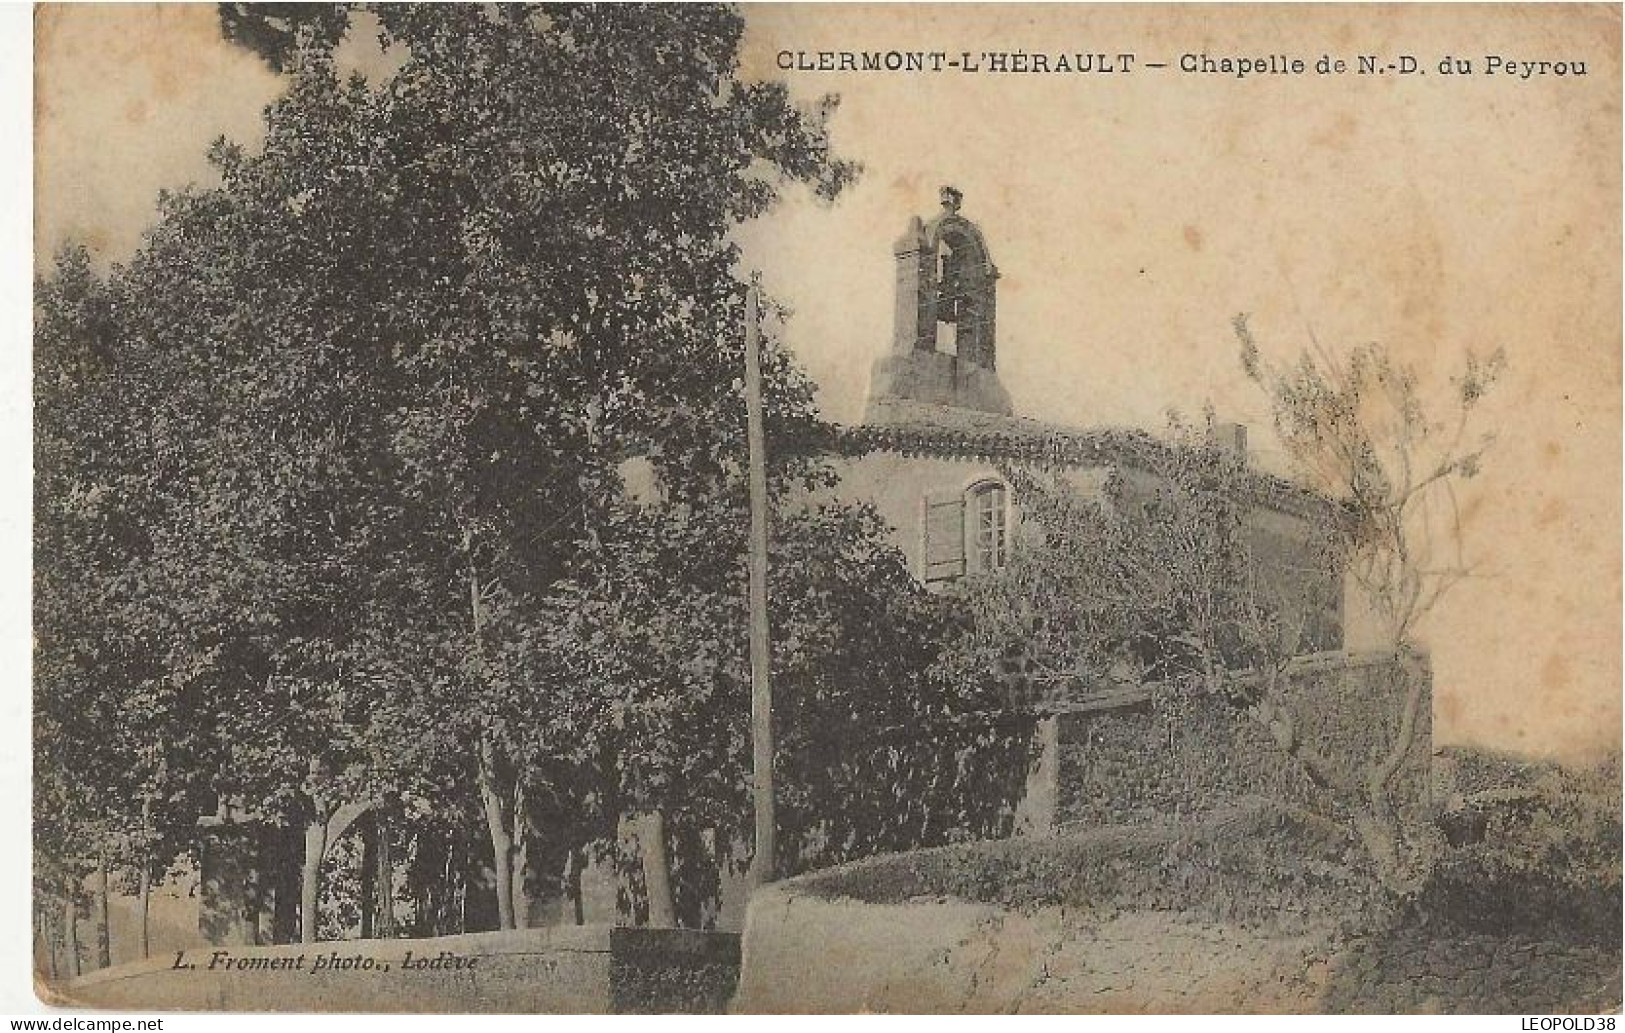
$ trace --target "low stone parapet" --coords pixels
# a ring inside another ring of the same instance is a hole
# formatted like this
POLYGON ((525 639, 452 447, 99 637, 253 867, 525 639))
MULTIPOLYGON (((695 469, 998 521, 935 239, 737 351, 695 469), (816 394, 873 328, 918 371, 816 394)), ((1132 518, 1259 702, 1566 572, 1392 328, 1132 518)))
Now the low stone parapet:
POLYGON ((416 939, 362 940, 268 946, 205 947, 105 969, 67 982, 39 987, 40 998, 53 1005, 139 1011, 523 1013, 695 1012, 720 1011, 731 994, 738 969, 738 934, 676 929, 639 929, 599 926, 561 926, 416 939))

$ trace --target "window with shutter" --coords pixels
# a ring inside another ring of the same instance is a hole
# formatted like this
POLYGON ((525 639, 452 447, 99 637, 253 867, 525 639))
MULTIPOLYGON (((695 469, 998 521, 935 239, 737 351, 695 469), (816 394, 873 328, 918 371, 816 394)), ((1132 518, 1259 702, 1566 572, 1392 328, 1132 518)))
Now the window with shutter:
POLYGON ((1003 567, 1008 557, 1008 524, 1006 490, 1003 484, 996 482, 987 482, 976 486, 971 490, 972 556, 975 571, 991 571, 1003 567))
POLYGON ((950 494, 935 494, 927 496, 924 502, 923 534, 924 538, 924 581, 928 584, 956 579, 966 574, 965 498, 957 492, 950 494))

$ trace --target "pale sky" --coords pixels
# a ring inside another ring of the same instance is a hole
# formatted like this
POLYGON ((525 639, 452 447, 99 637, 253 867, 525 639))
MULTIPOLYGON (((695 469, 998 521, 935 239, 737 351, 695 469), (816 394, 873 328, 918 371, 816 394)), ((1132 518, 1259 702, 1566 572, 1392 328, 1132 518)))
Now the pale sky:
MULTIPOLYGON (((1251 426, 1255 447, 1272 449, 1264 407, 1238 367, 1230 317, 1248 311, 1265 350, 1285 359, 1313 335, 1330 351, 1381 340, 1441 386, 1466 349, 1506 348, 1511 370, 1483 409, 1501 439, 1467 495, 1467 548, 1486 573, 1449 596, 1424 633, 1434 658, 1436 740, 1579 758, 1620 744, 1620 26, 1617 8, 1451 6, 1443 8, 876 6, 748 7, 747 74, 786 76, 798 96, 843 95, 832 129, 837 150, 867 166, 860 184, 828 208, 799 193, 741 235, 750 262, 795 310, 784 336, 817 381, 827 415, 857 419, 872 363, 891 333, 892 243, 911 215, 933 213, 940 184, 959 186, 999 268, 999 373, 1021 414, 1067 423, 1160 426, 1168 407, 1194 413, 1206 402, 1251 426), (1245 79, 1144 70, 1128 76, 776 73, 778 50, 1125 51, 1176 65, 1181 54, 1416 54, 1431 74, 1414 77, 1298 76, 1245 79), (1498 55, 1587 61, 1584 79, 1438 76, 1441 57, 1498 55)), ((127 257, 152 217, 156 191, 204 175, 203 149, 217 134, 255 143, 260 110, 279 85, 254 57, 220 42, 213 5, 120 7, 52 8, 41 13, 36 88, 36 250, 46 254, 68 238, 88 242, 110 261, 127 257)))

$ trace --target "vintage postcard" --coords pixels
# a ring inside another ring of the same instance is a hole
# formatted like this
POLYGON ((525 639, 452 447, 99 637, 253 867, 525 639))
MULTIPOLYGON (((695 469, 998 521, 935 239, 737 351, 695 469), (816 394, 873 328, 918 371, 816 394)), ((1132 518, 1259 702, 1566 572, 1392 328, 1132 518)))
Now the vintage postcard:
POLYGON ((1607 1014, 1621 1009, 1621 13, 1618 5, 274 4, 39 5, 35 14, 33 976, 46 1004, 131 1011, 1607 1014))

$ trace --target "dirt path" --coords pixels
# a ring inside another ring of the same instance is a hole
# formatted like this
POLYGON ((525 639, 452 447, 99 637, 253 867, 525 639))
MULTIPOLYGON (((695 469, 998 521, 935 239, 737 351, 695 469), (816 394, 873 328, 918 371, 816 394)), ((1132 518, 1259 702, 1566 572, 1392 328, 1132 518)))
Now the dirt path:
POLYGON ((1028 916, 1010 915, 989 921, 941 958, 943 982, 962 985, 968 990, 959 1008, 968 1012, 1071 1013, 1300 1013, 1317 1011, 1326 983, 1325 934, 1319 931, 1297 936, 1266 936, 1240 927, 1206 922, 1168 911, 1131 913, 1104 920, 1074 920, 1056 910, 1028 916))

